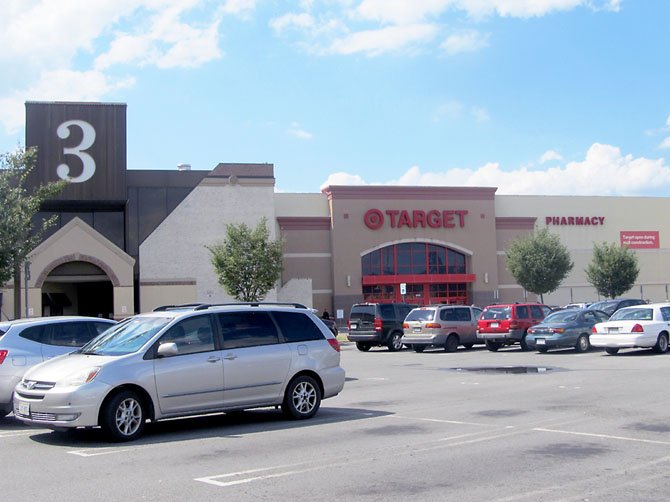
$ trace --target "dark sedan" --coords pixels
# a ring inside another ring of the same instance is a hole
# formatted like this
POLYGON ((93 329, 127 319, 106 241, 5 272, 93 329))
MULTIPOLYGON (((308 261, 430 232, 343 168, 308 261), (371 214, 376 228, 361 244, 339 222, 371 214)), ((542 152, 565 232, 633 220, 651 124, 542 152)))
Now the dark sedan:
POLYGON ((528 329, 526 341, 529 348, 542 352, 555 348, 573 348, 578 352, 584 352, 591 348, 589 337, 592 327, 597 323, 607 321, 610 317, 604 312, 592 309, 566 309, 549 314, 542 322, 528 329))

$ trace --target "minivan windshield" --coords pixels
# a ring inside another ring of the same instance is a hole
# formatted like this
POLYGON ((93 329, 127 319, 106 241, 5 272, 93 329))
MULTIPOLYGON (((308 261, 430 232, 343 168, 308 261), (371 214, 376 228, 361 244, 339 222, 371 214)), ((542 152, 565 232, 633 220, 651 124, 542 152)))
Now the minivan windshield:
POLYGON ((137 351, 149 341, 157 332, 171 321, 173 317, 167 316, 163 317, 157 316, 136 316, 125 320, 107 330, 75 352, 79 353, 93 355, 112 355, 116 356, 129 354, 137 351))

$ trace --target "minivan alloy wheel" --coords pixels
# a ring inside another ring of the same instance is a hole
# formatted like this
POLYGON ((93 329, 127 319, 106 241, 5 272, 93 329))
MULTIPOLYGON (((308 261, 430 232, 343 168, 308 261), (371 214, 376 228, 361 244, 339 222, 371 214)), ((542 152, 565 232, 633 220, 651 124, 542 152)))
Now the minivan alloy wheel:
POLYGON ((321 392, 319 387, 315 380, 309 376, 303 375, 292 380, 287 387, 282 408, 283 412, 293 418, 302 419, 309 418, 316 414, 319 408, 321 400, 321 392))
POLYGON ((104 431, 113 439, 119 441, 126 441, 135 439, 141 435, 143 431, 146 419, 142 403, 139 397, 135 392, 127 390, 123 390, 106 402, 101 415, 101 425, 104 431))

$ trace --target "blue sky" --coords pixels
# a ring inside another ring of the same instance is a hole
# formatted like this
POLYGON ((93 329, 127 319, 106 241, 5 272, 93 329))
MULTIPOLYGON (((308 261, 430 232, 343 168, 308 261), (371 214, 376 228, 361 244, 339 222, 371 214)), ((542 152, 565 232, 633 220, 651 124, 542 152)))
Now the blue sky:
POLYGON ((256 0, 4 0, 0 28, 0 63, 5 71, 0 83, 0 152, 10 151, 24 141, 25 100, 127 102, 128 162, 129 169, 175 169, 178 163, 190 163, 193 169, 211 169, 220 162, 273 162, 279 192, 318 192, 325 184, 366 184, 498 186, 498 194, 670 195, 670 1, 663 0, 338 0, 288 2, 256 0))

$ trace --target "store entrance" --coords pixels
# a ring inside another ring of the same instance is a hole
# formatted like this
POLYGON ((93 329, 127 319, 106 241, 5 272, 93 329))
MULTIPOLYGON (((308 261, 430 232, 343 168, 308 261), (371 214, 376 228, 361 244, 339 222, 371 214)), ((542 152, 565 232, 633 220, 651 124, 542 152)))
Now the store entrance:
POLYGON ((42 316, 75 315, 109 318, 113 318, 113 285, 104 271, 95 265, 87 262, 69 262, 55 268, 45 280, 42 289, 42 316))
POLYGON ((420 305, 443 304, 459 304, 463 305, 468 304, 467 283, 449 283, 427 284, 423 283, 415 284, 406 284, 405 289, 405 294, 401 295, 401 288, 399 283, 397 284, 369 285, 363 286, 363 293, 364 301, 373 303, 398 302, 402 302, 420 305))

